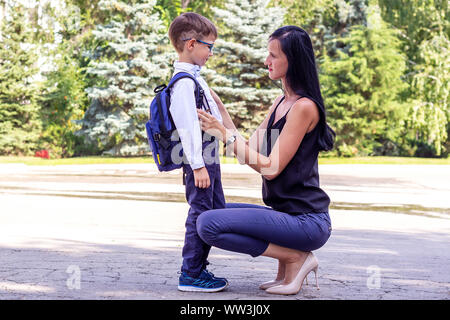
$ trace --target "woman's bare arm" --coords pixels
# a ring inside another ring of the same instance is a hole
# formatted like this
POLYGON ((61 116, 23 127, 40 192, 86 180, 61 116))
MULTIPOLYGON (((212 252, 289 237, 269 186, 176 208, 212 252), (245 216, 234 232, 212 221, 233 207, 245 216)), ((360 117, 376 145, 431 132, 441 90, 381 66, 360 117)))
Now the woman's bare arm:
MULTIPOLYGON (((319 116, 318 110, 315 104, 309 99, 299 99, 292 107, 286 119, 286 123, 269 156, 265 156, 249 147, 248 143, 240 136, 236 136, 236 140, 232 145, 233 151, 240 163, 245 163, 269 180, 275 179, 284 169, 291 160, 301 143, 307 131, 312 127, 313 123, 317 123, 319 116)), ((225 142, 235 133, 227 129, 213 117, 201 110, 197 110, 199 116, 202 121, 202 129, 206 131, 209 130, 214 130, 219 133, 221 139, 225 142)))
MULTIPOLYGON (((282 94, 280 96, 276 98, 273 104, 270 108, 268 113, 266 117, 259 127, 254 131, 252 135, 246 143, 253 149, 260 152, 260 148, 263 141, 265 131, 267 127, 269 119, 276 106, 282 98, 282 94)), ((211 89, 210 90, 213 98, 218 106, 219 110, 220 110, 223 121, 225 128, 232 130, 236 134, 242 137, 235 126, 229 114, 224 105, 216 93, 211 89)))
POLYGON ((223 123, 226 128, 231 130, 237 132, 237 130, 230 116, 223 103, 215 92, 211 89, 210 90, 211 94, 218 107, 222 117, 223 123))

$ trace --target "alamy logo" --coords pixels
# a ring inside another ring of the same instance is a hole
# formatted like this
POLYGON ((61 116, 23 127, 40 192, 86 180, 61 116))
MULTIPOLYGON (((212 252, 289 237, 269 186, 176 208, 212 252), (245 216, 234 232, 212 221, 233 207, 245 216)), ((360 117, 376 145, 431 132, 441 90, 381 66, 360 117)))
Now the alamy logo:
POLYGON ((366 273, 370 275, 367 280, 366 283, 368 289, 380 289, 381 287, 381 268, 375 265, 370 265, 372 266, 367 267, 366 273))
POLYGON ((78 265, 71 265, 66 269, 66 273, 70 274, 68 280, 67 278, 66 284, 69 290, 72 290, 77 289, 77 290, 81 289, 81 271, 78 265))
MULTIPOLYGON (((179 141, 179 135, 185 137, 183 142, 179 142, 172 148, 170 156, 171 160, 174 164, 189 164, 187 157, 190 157, 180 152, 183 150, 182 143, 192 146, 191 150, 198 150, 202 148, 199 141, 193 140, 190 132, 184 132, 183 129, 178 129, 172 133, 170 139, 173 143, 179 141)), ((249 143, 249 147, 259 152, 250 153, 248 160, 248 164, 257 164, 259 155, 268 155, 269 151, 267 142, 265 141, 267 130, 259 130, 255 132, 256 138, 249 143)), ((210 164, 219 163, 219 157, 216 156, 219 154, 218 144, 214 143, 211 143, 204 148, 202 155, 206 164, 210 164)), ((272 151, 276 142, 280 134, 280 129, 270 129, 270 151, 272 151)), ((271 167, 269 168, 262 168, 262 174, 271 174, 278 169, 271 167)), ((203 143, 213 141, 213 137, 207 133, 205 133, 202 138, 203 143)), ((233 155, 230 147, 225 150, 225 155, 229 157, 233 155)), ((245 149, 238 150, 238 154, 245 154, 245 149)), ((216 140, 222 140, 219 136, 216 140)), ((245 146, 241 146, 241 148, 245 148, 245 146)), ((252 137, 252 134, 247 135, 252 137)))

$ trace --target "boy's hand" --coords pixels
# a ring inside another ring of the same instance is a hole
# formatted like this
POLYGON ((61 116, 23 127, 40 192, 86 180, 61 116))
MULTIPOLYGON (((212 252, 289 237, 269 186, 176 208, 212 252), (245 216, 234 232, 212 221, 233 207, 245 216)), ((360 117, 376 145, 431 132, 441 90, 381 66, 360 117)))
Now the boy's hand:
POLYGON ((202 188, 208 188, 210 185, 210 180, 208 172, 206 168, 204 167, 201 168, 193 170, 194 175, 195 187, 202 188))

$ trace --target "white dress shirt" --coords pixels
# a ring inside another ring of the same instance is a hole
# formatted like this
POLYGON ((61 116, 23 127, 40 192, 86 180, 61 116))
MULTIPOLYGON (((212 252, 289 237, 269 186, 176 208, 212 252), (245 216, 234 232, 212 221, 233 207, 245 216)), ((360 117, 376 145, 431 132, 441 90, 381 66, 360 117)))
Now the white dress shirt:
MULTIPOLYGON (((198 169, 205 166, 202 151, 202 146, 203 138, 201 134, 201 130, 198 117, 195 99, 195 82, 188 78, 184 78, 176 82, 172 89, 171 98, 170 111, 175 125, 178 131, 182 145, 184 153, 192 169, 198 169)), ((210 90, 207 84, 200 74, 200 66, 178 61, 174 63, 174 75, 180 72, 186 72, 193 75, 204 91, 204 95, 208 103, 211 110, 211 114, 222 123, 222 118, 217 105, 211 95, 210 90)), ((216 140, 216 150, 218 150, 218 140, 216 140)))

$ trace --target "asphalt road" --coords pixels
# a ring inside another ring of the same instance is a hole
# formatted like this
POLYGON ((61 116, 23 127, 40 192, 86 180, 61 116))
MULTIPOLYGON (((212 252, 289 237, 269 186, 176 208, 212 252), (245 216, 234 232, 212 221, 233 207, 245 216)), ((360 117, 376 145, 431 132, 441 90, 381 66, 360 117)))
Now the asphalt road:
MULTIPOLYGON (((312 285, 306 286, 295 296, 275 296, 258 289, 259 283, 269 280, 276 274, 276 261, 265 257, 254 258, 213 248, 210 257, 210 270, 219 276, 226 276, 231 284, 224 292, 209 294, 180 292, 176 290, 184 236, 184 223, 188 207, 185 203, 180 173, 158 174, 154 165, 99 165, 34 167, 14 164, 0 166, 0 299, 258 299, 450 299, 450 246, 450 166, 368 165, 325 165, 320 167, 322 186, 333 200, 330 211, 333 227, 332 236, 325 246, 315 252, 319 260, 319 291, 312 285)), ((259 176, 246 167, 237 165, 222 165, 223 181, 227 201, 261 203, 261 181, 259 176)))

